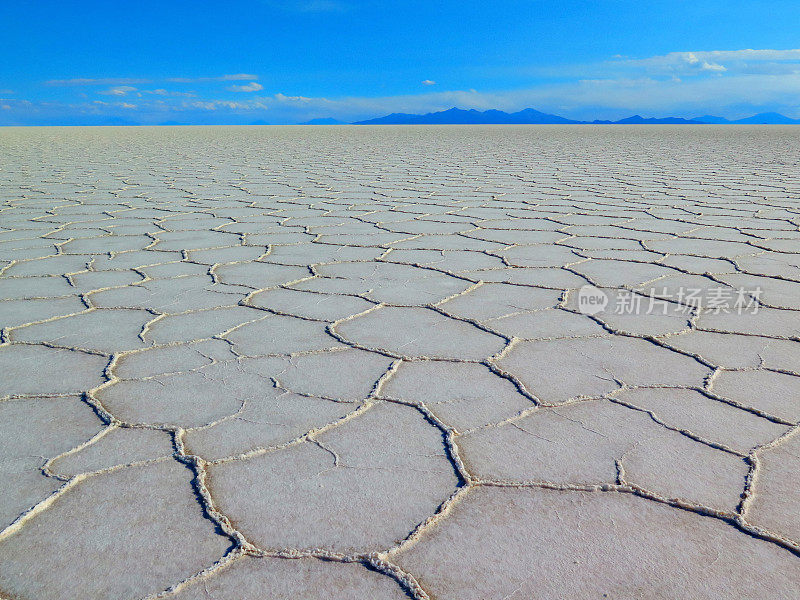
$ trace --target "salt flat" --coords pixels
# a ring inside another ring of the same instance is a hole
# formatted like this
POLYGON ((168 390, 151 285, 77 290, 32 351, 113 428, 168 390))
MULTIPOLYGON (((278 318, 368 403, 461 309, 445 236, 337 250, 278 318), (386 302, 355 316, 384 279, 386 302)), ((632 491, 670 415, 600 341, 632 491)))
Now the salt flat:
POLYGON ((800 585, 800 129, 775 127, 452 126, 448 127, 74 128, 0 130, 0 450, 0 596, 7 599, 146 598, 326 599, 797 598, 800 585))

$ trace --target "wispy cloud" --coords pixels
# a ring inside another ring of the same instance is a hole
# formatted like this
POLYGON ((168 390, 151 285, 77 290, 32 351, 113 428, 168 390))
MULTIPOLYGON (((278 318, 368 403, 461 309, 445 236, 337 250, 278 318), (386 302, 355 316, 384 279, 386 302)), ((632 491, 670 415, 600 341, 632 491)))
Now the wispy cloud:
POLYGON ((213 77, 195 77, 191 78, 187 77, 177 77, 167 78, 165 81, 182 83, 205 82, 211 82, 218 81, 222 82, 229 81, 253 81, 259 79, 258 75, 245 73, 238 73, 236 74, 229 74, 213 77))
POLYGON ((203 101, 199 100, 185 103, 178 110, 197 109, 207 111, 216 111, 222 109, 233 111, 251 112, 269 109, 269 103, 262 101, 241 102, 235 101, 221 100, 203 101))
POLYGON ((123 101, 119 102, 108 102, 97 100, 92 102, 93 105, 103 107, 117 107, 127 109, 136 109, 138 106, 135 104, 123 101))
POLYGON ((263 89, 263 85, 254 81, 244 85, 232 85, 225 88, 229 91, 238 92, 254 92, 259 91, 263 89))
POLYGON ((101 91, 98 93, 105 95, 121 96, 125 96, 131 93, 137 91, 137 87, 130 86, 124 85, 126 86, 116 86, 111 88, 107 90, 101 91))
POLYGON ((775 50, 771 49, 743 49, 737 50, 682 51, 644 58, 617 57, 617 64, 654 71, 681 73, 723 73, 729 71, 762 72, 775 71, 774 65, 781 64, 790 67, 781 70, 790 71, 800 69, 800 49, 775 50))
POLYGON ((425 86, 431 86, 436 85, 436 81, 428 79, 426 79, 422 81, 421 84, 425 86))
POLYGON ((294 103, 307 104, 313 102, 331 102, 328 98, 317 98, 302 96, 288 96, 281 93, 276 93, 273 97, 277 102, 284 103, 294 103))
MULTIPOLYGON (((123 77, 115 78, 88 78, 54 79, 45 81, 44 84, 48 86, 72 87, 87 86, 99 86, 103 85, 116 86, 128 86, 141 84, 152 83, 153 79, 123 77)), ((179 83, 212 82, 245 81, 254 81, 259 79, 258 75, 247 73, 237 73, 233 74, 225 74, 220 76, 198 77, 171 77, 163 79, 165 81, 179 83)))
POLYGON ((142 89, 132 86, 115 86, 108 89, 97 92, 97 94, 122 97, 125 96, 131 96, 142 97, 146 95, 154 96, 192 97, 196 95, 194 92, 172 91, 163 88, 151 89, 142 89))
POLYGON ((699 61, 719 61, 750 60, 765 61, 770 60, 783 61, 792 60, 796 61, 800 60, 800 49, 775 50, 771 49, 743 49, 741 50, 723 50, 680 52, 673 52, 663 55, 630 61, 642 64, 653 63, 667 63, 686 62, 693 63, 699 61))
POLYGON ((224 75, 218 78, 218 79, 222 81, 241 80, 256 80, 259 78, 258 75, 243 73, 239 73, 237 74, 232 74, 224 75))
POLYGON ((159 96, 191 97, 196 96, 196 93, 192 92, 172 91, 161 88, 156 88, 158 89, 146 90, 142 90, 141 93, 144 94, 159 96))
POLYGON ((74 78, 72 79, 56 79, 45 81, 45 85, 52 86, 84 86, 107 85, 126 85, 147 83, 151 80, 136 78, 74 78))

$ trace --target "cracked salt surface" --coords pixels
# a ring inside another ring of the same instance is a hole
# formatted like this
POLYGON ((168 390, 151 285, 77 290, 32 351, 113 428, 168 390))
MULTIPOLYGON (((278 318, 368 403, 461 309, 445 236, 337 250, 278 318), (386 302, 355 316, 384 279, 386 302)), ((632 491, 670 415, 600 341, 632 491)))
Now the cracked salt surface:
POLYGON ((332 128, 4 129, 0 134, 0 395, 0 599, 309 598, 797 598, 800 594, 800 188, 796 129, 776 127, 585 128, 551 127, 332 128), (616 301, 633 292, 666 300, 664 310, 649 314, 580 313, 578 290, 589 283, 616 301), (683 289, 760 289, 757 313, 736 314, 696 308, 675 295, 683 289))

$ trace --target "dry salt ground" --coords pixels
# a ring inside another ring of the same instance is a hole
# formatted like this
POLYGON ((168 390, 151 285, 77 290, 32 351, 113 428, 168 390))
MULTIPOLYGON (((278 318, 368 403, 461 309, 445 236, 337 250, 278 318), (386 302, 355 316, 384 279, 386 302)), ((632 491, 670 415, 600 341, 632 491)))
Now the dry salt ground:
POLYGON ((800 127, 447 126, 441 127, 101 128, 3 129, 0 133, 0 598, 7 599, 441 599, 682 598, 793 599, 800 592, 800 127))

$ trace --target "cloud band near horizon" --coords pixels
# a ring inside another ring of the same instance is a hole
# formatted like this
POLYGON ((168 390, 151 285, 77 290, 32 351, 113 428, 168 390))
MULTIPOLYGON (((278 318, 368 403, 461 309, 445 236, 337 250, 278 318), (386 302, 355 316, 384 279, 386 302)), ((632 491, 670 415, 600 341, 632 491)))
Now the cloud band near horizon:
MULTIPOLYGON (((456 106, 462 108, 514 110, 530 107, 576 119, 621 118, 635 112, 653 116, 675 116, 694 117, 710 113, 731 118, 768 110, 800 117, 800 50, 747 49, 739 50, 681 51, 643 58, 617 56, 599 63, 570 65, 563 70, 571 76, 561 81, 544 80, 528 87, 501 90, 449 89, 390 95, 340 96, 336 97, 291 95, 270 89, 257 74, 241 73, 212 76, 146 78, 129 77, 53 79, 42 82, 40 87, 76 89, 78 98, 54 101, 20 97, 8 92, 0 100, 0 124, 31 124, 61 121, 126 120, 145 124, 175 121, 195 123, 263 121, 273 123, 293 123, 326 116, 349 122, 395 112, 428 113, 456 106), (158 89, 142 89, 141 85, 158 83, 158 89), (101 97, 126 97, 119 101, 105 101, 101 97)), ((443 87, 431 78, 421 81, 425 88, 443 87)))

